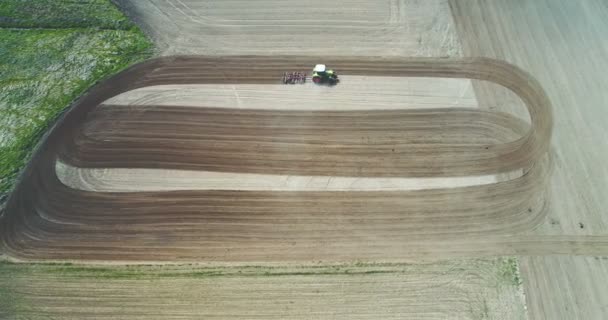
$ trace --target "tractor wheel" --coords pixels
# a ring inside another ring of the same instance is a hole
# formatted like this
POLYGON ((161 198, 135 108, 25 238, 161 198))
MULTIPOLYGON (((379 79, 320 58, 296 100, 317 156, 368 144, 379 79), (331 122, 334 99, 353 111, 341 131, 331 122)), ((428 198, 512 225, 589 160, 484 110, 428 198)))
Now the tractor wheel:
POLYGON ((313 77, 312 80, 314 83, 319 84, 321 81, 321 77, 320 77, 316 76, 318 77, 313 77))

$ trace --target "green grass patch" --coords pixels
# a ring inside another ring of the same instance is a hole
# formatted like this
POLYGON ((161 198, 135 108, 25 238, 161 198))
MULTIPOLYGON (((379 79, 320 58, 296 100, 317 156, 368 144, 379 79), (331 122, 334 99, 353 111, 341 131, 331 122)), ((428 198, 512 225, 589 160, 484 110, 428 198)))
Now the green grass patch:
MULTIPOLYGON (((4 294, 5 298, 0 297, 0 307, 5 307, 16 320, 21 317, 41 318, 60 314, 61 309, 53 309, 71 302, 94 301, 101 306, 114 308, 121 305, 116 302, 124 292, 141 292, 142 301, 149 298, 179 296, 181 288, 186 291, 184 301, 197 301, 224 284, 247 283, 256 283, 255 279, 272 284, 292 281, 323 286, 326 282, 325 277, 332 277, 330 284, 343 279, 347 284, 352 276, 370 282, 387 280, 404 281, 403 290, 409 290, 407 283, 424 281, 428 283, 428 290, 444 290, 455 299, 459 299, 469 319, 497 319, 512 314, 526 316, 522 296, 518 293, 521 287, 512 283, 513 265, 517 260, 510 258, 491 258, 461 260, 416 264, 404 264, 346 263, 338 265, 291 266, 232 266, 216 267, 192 264, 170 265, 133 265, 129 266, 107 265, 84 265, 65 263, 22 263, 0 262, 0 294, 4 294), (81 300, 83 292, 73 292, 62 287, 74 288, 83 283, 102 290, 84 292, 86 300, 81 300)), ((94 305, 82 309, 84 314, 95 315, 94 305)), ((124 307, 128 309, 129 305, 138 304, 138 301, 129 301, 124 307)), ((440 305, 437 310, 445 311, 440 305)), ((174 310, 182 310, 178 305, 174 310)))
MULTIPOLYGON (((357 263, 334 265, 304 266, 250 266, 210 267, 194 265, 139 265, 117 266, 85 265, 66 263, 33 263, 23 264, 0 261, 0 274, 23 273, 41 273, 52 274, 62 277, 100 279, 128 279, 133 280, 171 278, 187 278, 228 277, 232 276, 241 277, 313 276, 332 275, 373 275, 410 272, 420 268, 425 269, 424 265, 393 263, 382 264, 368 263, 357 263)), ((506 257, 491 259, 477 259, 449 262, 445 262, 449 266, 449 272, 459 274, 466 274, 470 270, 483 270, 488 268, 496 273, 496 285, 520 286, 519 272, 516 258, 506 257)), ((441 265, 441 263, 435 263, 428 266, 441 265)))
POLYGON ((0 29, 0 110, 0 202, 13 186, 17 177, 29 159, 33 149, 42 135, 68 105, 96 82, 150 56, 151 52, 151 45, 143 34, 137 30, 56 29, 0 29))
POLYGON ((501 267, 499 270, 500 276, 504 281, 507 284, 515 286, 520 286, 522 283, 519 270, 519 263, 517 258, 513 257, 506 257, 501 259, 502 263, 501 262, 501 267))
POLYGON ((55 278, 73 279, 78 278, 96 280, 145 280, 181 278, 196 279, 218 277, 273 277, 296 276, 315 276, 338 275, 350 276, 363 275, 374 275, 409 272, 413 265, 401 264, 349 264, 322 266, 248 266, 212 267, 193 265, 140 265, 118 266, 84 265, 65 263, 29 263, 25 264, 0 261, 0 280, 4 274, 22 277, 29 275, 51 275, 55 278))
POLYGON ((118 29, 127 30, 135 27, 126 16, 124 16, 118 8, 108 0, 4 0, 0 2, 0 27, 9 28, 87 28, 91 27, 105 29, 118 29))
POLYGON ((0 319, 22 319, 18 316, 27 308, 23 296, 20 292, 18 282, 15 278, 16 275, 20 275, 14 265, 2 262, 0 262, 0 319))
POLYGON ((64 278, 77 278, 115 280, 144 280, 174 278, 185 278, 194 279, 216 277, 270 277, 293 276, 354 275, 366 275, 396 273, 403 272, 403 266, 380 267, 366 266, 330 266, 282 267, 251 266, 233 267, 211 267, 180 265, 176 266, 170 265, 146 265, 124 266, 95 266, 64 264, 15 264, 8 262, 0 262, 0 273, 9 274, 24 274, 28 273, 37 274, 45 273, 64 278))

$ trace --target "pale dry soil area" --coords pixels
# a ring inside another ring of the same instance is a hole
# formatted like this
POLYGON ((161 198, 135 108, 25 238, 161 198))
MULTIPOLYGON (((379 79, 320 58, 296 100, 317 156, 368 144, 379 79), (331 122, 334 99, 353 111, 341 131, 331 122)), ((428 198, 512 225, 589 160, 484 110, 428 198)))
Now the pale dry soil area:
MULTIPOLYGON (((517 1, 477 1, 450 1, 452 10, 465 55, 484 56, 502 59, 524 68, 541 82, 553 104, 555 127, 553 138, 554 167, 550 188, 550 208, 546 222, 535 231, 540 235, 577 235, 581 238, 604 237, 608 234, 608 199, 604 194, 608 187, 608 168, 605 164, 608 157, 608 115, 606 111, 608 79, 604 72, 608 67, 605 57, 608 53, 608 42, 605 35, 608 31, 608 6, 601 0, 568 1, 564 0, 517 1)), ((608 261, 605 257, 527 256, 520 259, 530 316, 533 319, 608 319, 608 261)), ((501 100, 500 95, 479 86, 476 91, 479 101, 489 104, 501 100)))
POLYGON ((446 1, 390 0, 369 1, 365 0, 347 0, 325 1, 321 0, 299 1, 264 0, 260 1, 235 0, 219 1, 176 0, 117 0, 120 5, 155 41, 163 55, 180 54, 202 54, 223 55, 246 54, 269 55, 278 54, 327 55, 345 55, 420 56, 455 56, 460 54, 460 49, 450 15, 450 9, 446 1))

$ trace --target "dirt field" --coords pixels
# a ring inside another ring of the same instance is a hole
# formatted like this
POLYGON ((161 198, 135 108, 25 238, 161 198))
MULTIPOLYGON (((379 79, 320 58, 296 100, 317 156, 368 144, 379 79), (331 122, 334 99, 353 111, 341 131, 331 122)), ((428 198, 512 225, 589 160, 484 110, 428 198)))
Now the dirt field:
POLYGON ((546 154, 551 127, 548 102, 539 86, 519 70, 492 60, 459 59, 443 60, 424 59, 380 60, 329 59, 346 74, 391 74, 395 76, 460 77, 492 81, 511 87, 526 104, 531 114, 532 127, 506 113, 492 113, 470 108, 345 111, 314 111, 238 109, 163 106, 97 108, 96 104, 124 91, 153 84, 194 83, 275 83, 282 70, 303 68, 290 61, 307 61, 307 57, 271 58, 189 58, 154 60, 131 69, 98 86, 76 104, 50 136, 31 165, 29 174, 10 200, 2 222, 4 250, 16 258, 148 260, 263 261, 280 262, 320 260, 412 259, 412 252, 401 251, 411 243, 449 241, 459 236, 486 238, 529 231, 542 221, 546 211, 543 197, 547 171, 546 154), (263 174, 359 177, 447 177, 502 173, 525 168, 526 174, 499 183, 461 187, 399 191, 359 191, 347 192, 214 190, 107 194, 67 189, 54 172, 57 156, 62 162, 80 167, 157 168, 263 174), (253 65, 262 69, 253 73, 238 65, 253 65), (216 71, 209 67, 224 63, 228 67, 216 71), (157 207, 142 205, 154 198, 157 207))
POLYGON ((229 55, 242 54, 268 55, 283 54, 315 55, 328 56, 334 55, 377 56, 460 56, 460 49, 450 15, 450 9, 446 1, 438 0, 425 1, 409 0, 354 1, 340 0, 330 2, 319 0, 312 0, 307 2, 271 0, 256 1, 236 0, 210 2, 193 0, 165 1, 161 0, 145 1, 119 0, 120 5, 153 37, 160 48, 162 55, 185 54, 229 55))
MULTIPOLYGON (((100 85, 79 101, 49 136, 0 219, 2 251, 13 260, 133 263, 201 262, 212 265, 301 266, 342 263, 417 263, 385 273, 345 278, 341 275, 301 277, 286 270, 295 286, 286 290, 282 278, 254 278, 247 288, 299 301, 271 316, 293 318, 317 305, 320 318, 339 318, 347 309, 354 318, 362 318, 471 319, 602 319, 605 314, 606 260, 608 245, 602 192, 608 180, 601 164, 608 150, 601 148, 590 154, 584 146, 601 145, 606 135, 601 119, 601 86, 578 73, 597 74, 597 65, 589 61, 570 68, 561 63, 586 54, 570 47, 570 41, 595 53, 605 49, 602 41, 586 42, 562 16, 566 9, 590 21, 599 28, 606 27, 596 12, 607 10, 599 1, 590 0, 580 7, 565 3, 499 4, 398 0, 373 3, 320 2, 312 9, 303 3, 227 1, 215 4, 202 1, 135 1, 119 0, 159 43, 163 55, 191 52, 208 56, 159 59, 132 69, 100 85), (343 81, 334 88, 277 85, 283 71, 307 70, 319 60, 313 56, 323 55, 323 62, 339 70, 343 81), (489 258, 424 264, 428 260, 519 255, 527 312, 518 281, 506 287, 493 283, 503 264, 489 258), (513 66, 489 59, 411 59, 398 56, 487 56, 507 60, 531 72, 540 82, 513 66), (580 112, 577 101, 591 101, 588 113, 580 112), (555 105, 555 131, 549 100, 555 105), (580 81, 574 84, 570 75, 577 74, 580 81)), ((128 295, 140 290, 151 293, 145 302, 127 300, 118 307, 113 295, 85 291, 83 299, 94 299, 102 309, 71 309, 58 299, 38 299, 46 294, 69 295, 52 278, 39 271, 40 286, 24 285, 25 275, 9 283, 26 291, 23 298, 53 314, 112 316, 125 311, 121 307, 136 304, 142 314, 158 296, 172 296, 192 279, 163 279, 157 283, 168 290, 161 292, 137 282, 108 282, 97 285, 128 295)), ((188 318, 203 311, 192 307, 200 298, 209 317, 273 318, 250 308, 251 314, 224 314, 226 309, 248 309, 250 297, 239 285, 250 280, 230 277, 196 282, 203 287, 212 287, 216 297, 202 296, 201 289, 186 290, 173 318, 188 318), (235 297, 234 306, 222 305, 228 296, 235 297)), ((72 277, 63 283, 86 286, 72 277)), ((259 311, 278 309, 261 303, 259 311)))
MULTIPOLYGON (((546 90, 552 102, 556 124, 553 137, 554 169, 550 186, 550 207, 547 218, 534 233, 541 235, 577 235, 581 238, 604 237, 608 234, 607 198, 603 195, 608 185, 608 172, 604 164, 608 154, 606 143, 608 114, 604 108, 608 97, 605 88, 608 84, 604 70, 608 67, 604 57, 608 52, 605 35, 608 30, 606 1, 597 0, 573 2, 562 0, 546 0, 525 2, 475 1, 450 1, 465 55, 495 57, 516 64, 535 76, 546 90)), ((546 257, 531 256, 520 259, 531 319, 604 319, 608 317, 608 261, 601 257, 550 256, 546 257)), ((493 92, 475 90, 479 99, 494 100, 493 92)), ((607 252, 597 254, 605 257, 607 252)))

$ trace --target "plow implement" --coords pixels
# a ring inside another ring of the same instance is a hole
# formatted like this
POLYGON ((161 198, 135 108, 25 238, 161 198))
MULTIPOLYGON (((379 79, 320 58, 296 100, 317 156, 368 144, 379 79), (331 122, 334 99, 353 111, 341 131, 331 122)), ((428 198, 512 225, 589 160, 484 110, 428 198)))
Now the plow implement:
POLYGON ((302 72, 285 72, 283 76, 282 80, 284 84, 302 84, 306 82, 306 80, 307 74, 302 72))

